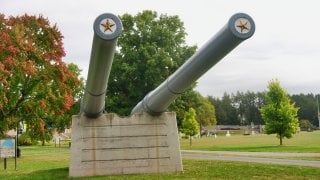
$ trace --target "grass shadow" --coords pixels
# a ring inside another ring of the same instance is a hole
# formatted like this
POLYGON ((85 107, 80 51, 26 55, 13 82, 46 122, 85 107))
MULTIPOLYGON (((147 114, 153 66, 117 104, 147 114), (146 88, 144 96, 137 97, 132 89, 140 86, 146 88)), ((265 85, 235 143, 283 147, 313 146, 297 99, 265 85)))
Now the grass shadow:
POLYGON ((51 179, 68 179, 68 176, 69 168, 55 168, 57 169, 42 170, 34 171, 30 173, 22 174, 14 174, 8 175, 10 176, 5 178, 8 179, 26 179, 31 180, 29 179, 35 180, 39 180, 46 179, 50 180, 51 179))

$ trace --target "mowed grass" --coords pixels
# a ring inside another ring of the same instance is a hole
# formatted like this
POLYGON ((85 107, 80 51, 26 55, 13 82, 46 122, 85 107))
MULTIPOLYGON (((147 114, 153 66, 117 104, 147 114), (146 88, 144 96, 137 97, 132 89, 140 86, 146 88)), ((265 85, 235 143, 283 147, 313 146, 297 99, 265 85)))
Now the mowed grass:
MULTIPOLYGON (((57 179, 65 178, 68 171, 70 151, 69 148, 56 148, 52 146, 31 146, 23 147, 25 146, 20 147, 21 151, 21 157, 17 159, 17 170, 14 169, 14 158, 7 159, 7 170, 5 171, 1 165, 0 174, 0 179, 41 179, 41 177, 44 179, 54 179, 51 176, 57 179)), ((3 165, 3 159, 0 159, 0 164, 3 165)))
MULTIPOLYGON (((262 164, 225 161, 190 160, 189 160, 183 160, 184 171, 180 173, 142 174, 143 175, 119 175, 99 177, 93 177, 75 178, 78 179, 134 179, 138 180, 143 179, 149 180, 150 179, 229 179, 318 179, 320 176, 320 168, 297 166, 275 165, 262 164)), ((22 157, 18 159, 18 166, 17 170, 14 170, 14 159, 8 159, 8 168, 5 172, 2 168, 0 171, 0 179, 68 179, 69 152, 69 148, 55 148, 52 146, 47 146, 43 147, 39 146, 34 146, 30 147, 22 147, 22 157)), ((3 164, 3 159, 1 159, 0 163, 3 164)))
POLYGON ((189 145, 189 139, 181 139, 180 147, 183 149, 190 150, 188 149, 197 150, 222 151, 240 151, 263 152, 316 152, 320 153, 320 131, 314 131, 312 132, 301 132, 295 135, 290 139, 285 138, 283 142, 284 144, 283 146, 279 146, 279 139, 274 135, 259 134, 246 136, 242 135, 231 135, 231 137, 226 137, 225 135, 221 135, 216 138, 212 137, 205 137, 198 139, 192 139, 192 146, 189 145))
MULTIPOLYGON (((279 165, 240 162, 224 161, 195 160, 183 159, 184 173, 141 174, 143 175, 120 175, 100 177, 95 177, 75 178, 78 179, 168 179, 319 179, 320 175, 320 168, 299 166, 279 165)), ((7 171, 3 170, 3 159, 0 159, 0 179, 68 179, 68 172, 70 152, 69 148, 65 147, 60 148, 50 145, 45 147, 40 146, 22 147, 22 157, 18 159, 18 163, 17 170, 14 170, 14 159, 8 159, 8 164, 7 171)), ((296 135, 293 139, 285 140, 285 146, 281 147, 278 146, 278 140, 274 135, 236 136, 229 137, 221 136, 216 139, 212 137, 194 140, 192 148, 196 149, 209 150, 266 151, 297 152, 320 152, 320 132, 304 132, 296 135)), ((182 146, 185 150, 189 148, 188 140, 182 140, 182 146)))

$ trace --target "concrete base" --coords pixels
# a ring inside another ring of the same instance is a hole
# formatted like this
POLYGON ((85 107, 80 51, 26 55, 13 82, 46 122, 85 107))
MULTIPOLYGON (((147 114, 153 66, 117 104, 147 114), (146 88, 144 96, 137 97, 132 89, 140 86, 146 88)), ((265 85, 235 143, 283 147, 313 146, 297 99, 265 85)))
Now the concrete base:
POLYGON ((92 176, 118 174, 160 173, 161 172, 179 172, 183 170, 182 165, 175 113, 168 112, 156 117, 143 113, 135 114, 129 117, 120 117, 115 114, 105 114, 95 119, 91 119, 81 115, 73 116, 72 121, 71 161, 70 161, 69 176, 73 177, 86 176, 92 176))

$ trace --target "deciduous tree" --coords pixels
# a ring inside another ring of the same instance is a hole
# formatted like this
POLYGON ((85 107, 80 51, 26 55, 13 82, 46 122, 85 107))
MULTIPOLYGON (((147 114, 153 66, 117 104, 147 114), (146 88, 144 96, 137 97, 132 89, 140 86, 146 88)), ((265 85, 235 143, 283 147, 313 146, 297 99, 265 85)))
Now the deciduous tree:
POLYGON ((182 123, 182 131, 185 135, 189 136, 190 142, 190 147, 192 144, 192 136, 196 135, 199 131, 199 125, 197 121, 196 120, 196 111, 192 108, 191 107, 187 113, 186 112, 182 123))
POLYGON ((6 18, 4 15, 0 14, 0 123, 0 132, 3 133, 7 130, 15 127, 22 118, 28 126, 30 133, 36 135, 40 139, 45 139, 46 131, 57 124, 59 119, 58 117, 68 111, 73 105, 75 101, 74 97, 76 90, 81 84, 76 74, 62 61, 62 57, 65 56, 62 40, 63 36, 59 31, 56 25, 50 24, 48 20, 42 16, 32 16, 26 15, 6 18))
POLYGON ((196 47, 191 47, 186 45, 185 40, 186 33, 183 24, 178 16, 159 15, 155 12, 149 11, 144 11, 134 16, 127 14, 121 16, 124 30, 118 41, 118 52, 115 56, 108 84, 108 88, 106 100, 106 110, 117 113, 121 115, 128 115, 136 104, 149 92, 154 89, 188 59, 195 51, 196 47))
POLYGON ((196 109, 197 115, 197 119, 200 125, 200 131, 202 131, 203 127, 205 127, 209 125, 216 125, 217 122, 216 117, 214 105, 206 98, 202 96, 199 94, 200 95, 199 97, 201 101, 200 105, 195 107, 196 109))
POLYGON ((293 105, 295 104, 290 102, 289 96, 285 90, 280 86, 280 82, 277 80, 271 80, 268 85, 268 91, 265 96, 266 103, 261 109, 261 115, 265 122, 265 132, 268 134, 277 134, 277 136, 280 140, 280 145, 284 144, 283 143, 283 138, 291 138, 293 134, 295 134, 299 126, 299 122, 297 116, 298 109, 293 105))

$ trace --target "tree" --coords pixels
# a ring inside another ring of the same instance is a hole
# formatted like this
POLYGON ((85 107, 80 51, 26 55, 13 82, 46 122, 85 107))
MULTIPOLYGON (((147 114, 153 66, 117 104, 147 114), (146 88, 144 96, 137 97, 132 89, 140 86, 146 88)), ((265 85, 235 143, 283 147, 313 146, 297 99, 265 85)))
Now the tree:
POLYGON ((255 124, 263 124, 263 121, 261 117, 259 109, 263 106, 264 102, 264 93, 258 92, 256 93, 248 91, 246 93, 240 92, 235 93, 237 94, 231 94, 224 93, 223 97, 219 98, 215 98, 211 96, 208 97, 208 100, 214 105, 216 113, 217 120, 217 124, 222 125, 248 125, 252 122, 255 124))
POLYGON ((122 115, 129 115, 133 107, 149 92, 154 89, 188 59, 195 51, 196 47, 188 47, 185 42, 186 32, 181 21, 178 16, 159 15, 155 12, 149 11, 144 11, 134 16, 125 14, 121 17, 124 28, 123 32, 119 38, 118 42, 119 50, 115 55, 113 65, 108 83, 108 88, 106 100, 106 110, 122 115))
POLYGON ((223 109, 221 100, 219 98, 215 98, 211 96, 208 96, 208 100, 209 100, 211 104, 214 104, 216 117, 217 123, 219 125, 225 124, 223 123, 227 121, 227 115, 225 110, 223 109))
POLYGON ((302 120, 300 120, 300 126, 301 130, 306 130, 310 131, 312 127, 312 123, 308 120, 304 119, 302 120))
POLYGON ((192 136, 196 135, 199 131, 199 125, 197 121, 196 120, 196 111, 192 108, 191 107, 187 113, 186 112, 182 123, 182 131, 185 135, 189 136, 190 142, 190 147, 192 144, 192 136))
POLYGON ((313 125, 317 126, 318 124, 318 119, 317 115, 318 111, 317 102, 317 95, 311 94, 297 94, 291 96, 293 102, 295 102, 296 106, 299 107, 298 115, 299 119, 308 119, 313 125))
POLYGON ((194 108, 197 112, 196 107, 198 107, 200 104, 200 97, 199 99, 200 94, 193 90, 193 87, 192 87, 188 89, 182 94, 169 106, 169 110, 172 111, 176 112, 177 124, 179 129, 183 128, 182 127, 183 118, 185 117, 185 113, 187 113, 188 112, 190 108, 194 108))
POLYGON ((217 119, 217 124, 222 125, 239 125, 240 123, 239 119, 237 115, 237 110, 233 102, 233 100, 231 96, 229 94, 225 93, 224 94, 221 100, 218 98, 214 98, 209 96, 208 98, 211 103, 214 104, 215 108, 216 111, 215 111, 217 119))
POLYGON ((83 97, 84 91, 84 79, 81 77, 80 79, 81 71, 77 65, 72 63, 71 63, 67 65, 69 70, 73 72, 78 78, 80 82, 78 86, 73 88, 75 89, 74 90, 72 94, 74 101, 74 103, 69 110, 62 114, 58 116, 55 116, 55 122, 53 127, 60 133, 64 131, 66 128, 70 128, 71 126, 71 122, 72 116, 79 113, 80 112, 80 108, 81 98, 83 97))
POLYGON ((263 95, 260 93, 256 93, 248 91, 245 93, 241 92, 237 92, 236 95, 232 95, 232 104, 236 107, 238 116, 240 119, 240 125, 248 125, 252 122, 255 124, 262 124, 263 122, 261 118, 260 112, 259 110, 261 107, 263 103, 263 95))
POLYGON ((196 106, 197 118, 197 119, 200 125, 200 131, 202 131, 202 128, 209 125, 216 125, 217 122, 216 117, 214 105, 208 100, 208 98, 203 97, 199 94, 200 95, 199 97, 201 101, 201 102, 199 106, 196 106))
POLYGON ((200 128, 210 125, 215 125, 216 123, 216 118, 214 106, 208 99, 204 97, 199 93, 193 90, 193 87, 192 87, 185 92, 172 103, 169 108, 170 111, 175 111, 177 115, 177 123, 179 128, 181 129, 182 127, 182 122, 186 112, 191 108, 193 108, 196 112, 196 119, 200 125, 200 128))
POLYGON ((9 129, 15 128, 19 121, 23 120, 28 126, 28 130, 34 139, 45 140, 51 128, 56 126, 60 116, 66 112, 73 106, 76 89, 80 86, 80 82, 76 74, 72 70, 72 65, 68 66, 62 61, 62 57, 65 56, 62 40, 63 37, 58 30, 56 25, 51 26, 49 20, 41 16, 32 16, 26 15, 6 18, 0 13, 0 121, 0 131, 2 134, 9 129))
POLYGON ((261 109, 261 115, 265 122, 265 132, 268 134, 277 134, 277 136, 280 140, 280 145, 282 145, 283 138, 291 138, 293 134, 295 134, 299 126, 299 122, 297 116, 298 109, 293 105, 295 104, 290 102, 289 96, 285 90, 280 86, 280 82, 277 80, 271 80, 268 85, 268 91, 265 96, 266 103, 261 109))

